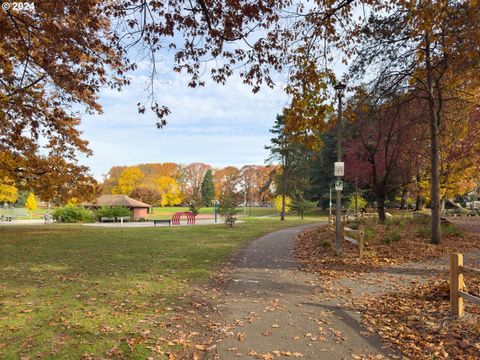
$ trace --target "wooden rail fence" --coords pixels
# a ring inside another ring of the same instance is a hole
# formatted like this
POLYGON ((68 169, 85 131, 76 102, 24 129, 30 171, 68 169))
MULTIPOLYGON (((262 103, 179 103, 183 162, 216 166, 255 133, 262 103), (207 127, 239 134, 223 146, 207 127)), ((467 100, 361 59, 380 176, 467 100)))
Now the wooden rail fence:
MULTIPOLYGON (((363 256, 364 240, 364 236, 365 232, 364 229, 364 225, 360 224, 357 229, 353 229, 346 226, 348 220, 348 216, 344 215, 342 218, 342 238, 346 241, 358 246, 359 253, 359 257, 362 258, 363 256), (349 232, 352 236, 356 236, 358 238, 356 239, 345 234, 349 232)), ((335 217, 329 217, 329 224, 334 226, 331 230, 335 231, 335 217)))
POLYGON ((450 259, 450 310, 453 315, 459 317, 463 316, 464 312, 464 300, 480 305, 480 297, 474 296, 466 292, 466 290, 463 276, 465 273, 469 273, 477 275, 480 275, 480 269, 463 266, 463 254, 457 253, 452 253, 450 259))
POLYGON ((343 227, 343 236, 344 240, 358 246, 359 253, 359 257, 361 258, 363 257, 364 239, 364 225, 359 225, 358 229, 354 229, 347 227, 343 227), (352 237, 354 233, 358 238, 356 239, 345 235, 345 233, 352 233, 352 237))

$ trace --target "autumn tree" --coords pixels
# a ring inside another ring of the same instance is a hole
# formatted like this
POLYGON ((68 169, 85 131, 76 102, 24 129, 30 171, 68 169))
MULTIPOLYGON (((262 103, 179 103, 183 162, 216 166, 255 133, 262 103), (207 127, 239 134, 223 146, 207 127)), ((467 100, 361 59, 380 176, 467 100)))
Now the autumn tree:
POLYGON ((347 143, 345 157, 346 179, 352 182, 357 182, 375 194, 379 218, 382 222, 386 219, 385 210, 385 203, 387 196, 392 194, 413 180, 414 173, 410 162, 416 157, 415 150, 416 146, 421 148, 421 141, 415 138, 416 126, 424 114, 409 103, 403 104, 403 97, 393 94, 391 98, 385 99, 379 103, 375 103, 372 97, 360 90, 352 101, 351 115, 354 119, 350 126, 350 138, 347 143))
POLYGON ((442 139, 445 134, 445 124, 451 115, 447 109, 452 103, 456 103, 464 109, 470 108, 478 102, 478 92, 480 81, 478 62, 480 51, 480 29, 478 25, 480 18, 477 6, 471 1, 447 2, 443 1, 425 2, 406 2, 399 1, 398 6, 389 12, 372 14, 369 23, 360 34, 364 42, 356 63, 357 69, 365 69, 375 68, 377 74, 374 80, 376 91, 381 92, 395 87, 400 88, 405 92, 414 92, 425 102, 428 113, 426 120, 430 135, 430 199, 432 214, 431 239, 432 243, 441 243, 440 215, 441 207, 441 163, 442 139))
POLYGON ((5 178, 3 178, 0 182, 0 202, 3 203, 13 203, 17 201, 18 197, 18 191, 14 183, 11 179, 5 178))
POLYGON ((240 172, 239 169, 233 166, 229 166, 220 169, 216 169, 213 175, 213 179, 215 188, 215 197, 218 198, 222 192, 235 193, 238 185, 239 177, 240 172))
POLYGON ((145 177, 138 167, 131 167, 123 170, 118 179, 118 186, 114 187, 112 191, 115 194, 123 194, 130 195, 134 189, 140 186, 145 177))
MULTIPOLYGON (((163 104, 157 104, 154 83, 158 76, 156 62, 160 53, 172 54, 173 71, 189 74, 188 87, 204 86, 203 73, 221 85, 237 71, 242 78, 256 93, 262 85, 274 87, 272 72, 288 67, 291 81, 288 91, 295 99, 291 118, 294 125, 306 129, 321 123, 316 116, 322 113, 326 84, 333 76, 327 68, 330 44, 342 45, 339 33, 354 30, 355 2, 340 0, 316 2, 310 6, 285 0, 248 3, 238 2, 212 3, 201 0, 192 2, 183 1, 169 2, 127 0, 120 2, 89 0, 80 2, 35 2, 35 11, 18 12, 12 8, 0 13, 0 34, 3 40, 0 50, 0 67, 3 75, 0 87, 1 161, 4 175, 14 179, 20 178, 28 183, 31 174, 38 176, 55 169, 38 169, 25 166, 25 162, 35 163, 37 159, 57 156, 65 159, 64 165, 75 166, 78 154, 92 154, 78 129, 80 119, 76 112, 80 105, 88 112, 102 112, 96 97, 102 87, 120 88, 128 83, 127 72, 135 69, 138 52, 151 61, 147 98, 138 104, 140 113, 150 108, 158 118, 157 126, 162 127, 170 110, 163 104), (40 151, 38 141, 40 137, 46 140, 47 155, 40 151), (300 111, 307 106, 309 111, 300 111)), ((378 6, 383 3, 379 0, 366 0, 364 4, 378 6)), ((71 173, 85 175, 85 167, 71 173)), ((198 196, 195 185, 191 195, 198 196)))
POLYGON ((204 206, 207 207, 211 206, 214 199, 215 191, 213 180, 212 170, 210 168, 205 174, 201 186, 201 194, 204 206))
MULTIPOLYGON (((50 179, 59 181, 62 186, 74 187, 61 174, 69 174, 70 179, 76 176, 88 178, 88 168, 79 166, 76 160, 79 153, 88 156, 92 154, 78 127, 80 121, 78 110, 82 108, 88 112, 102 112, 97 97, 100 87, 107 86, 118 89, 129 82, 124 75, 125 71, 133 69, 121 50, 114 47, 109 19, 100 1, 89 0, 80 2, 35 2, 35 11, 19 11, 12 8, 0 11, 0 74, 0 174, 32 189, 32 179, 55 173, 50 179), (52 158, 63 159, 52 166, 46 164, 52 158)), ((52 184, 46 181, 44 188, 52 184)), ((90 177, 89 182, 95 181, 90 177)))
POLYGON ((175 179, 167 176, 160 176, 157 180, 157 189, 161 197, 160 206, 172 206, 180 204, 182 202, 182 198, 180 188, 177 183, 175 179))
POLYGON ((126 166, 114 166, 112 167, 111 167, 107 174, 103 174, 103 181, 101 185, 101 192, 104 194, 112 194, 115 187, 118 187, 118 179, 123 171, 128 167, 126 166))
POLYGON ((184 169, 183 178, 182 180, 185 184, 185 195, 190 199, 201 199, 201 185, 204 178, 205 174, 212 166, 202 163, 192 163, 187 165, 184 169))
POLYGON ((25 206, 30 212, 30 216, 32 216, 32 212, 37 209, 37 201, 33 192, 30 192, 26 201, 25 206))
POLYGON ((130 197, 146 203, 153 206, 157 206, 160 205, 162 199, 162 195, 161 194, 158 190, 150 188, 142 187, 138 187, 134 189, 130 195, 130 197))

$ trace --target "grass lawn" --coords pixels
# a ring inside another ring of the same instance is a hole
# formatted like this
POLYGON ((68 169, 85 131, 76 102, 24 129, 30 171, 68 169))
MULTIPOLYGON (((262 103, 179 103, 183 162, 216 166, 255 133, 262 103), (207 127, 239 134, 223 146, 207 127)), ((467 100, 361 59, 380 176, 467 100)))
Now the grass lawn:
MULTIPOLYGON (((153 213, 148 215, 148 219, 170 219, 174 213, 179 212, 189 211, 188 207, 153 207, 153 213)), ((272 207, 247 207, 246 212, 247 216, 252 217, 273 215, 278 212, 272 207)), ((214 210, 212 206, 207 208, 201 208, 199 214, 202 215, 214 215, 214 210)), ((237 209, 239 217, 243 216, 244 212, 244 207, 238 207, 237 209)))
MULTIPOLYGON (((45 208, 38 208, 33 211, 30 217, 30 211, 25 208, 21 208, 16 210, 26 214, 28 215, 24 216, 18 216, 14 209, 10 209, 0 208, 0 215, 16 215, 18 220, 35 219, 43 219, 44 215, 47 211, 47 209, 45 208)), ((53 207, 50 211, 51 212, 53 211, 53 207)))
POLYGON ((0 358, 15 359, 25 356, 29 358, 78 359, 87 354, 97 357, 112 357, 111 349, 123 350, 123 357, 142 359, 156 355, 147 348, 162 336, 162 327, 156 325, 171 316, 178 297, 192 285, 206 282, 209 276, 239 248, 254 238, 277 229, 302 223, 298 218, 291 218, 284 222, 268 218, 250 220, 230 228, 221 225, 169 228, 125 228, 121 229, 58 225, 21 227, 0 225, 0 358), (138 343, 131 340, 140 337, 144 340, 138 343))
MULTIPOLYGON (((148 219, 152 220, 155 219, 170 219, 172 215, 176 212, 183 211, 189 211, 188 207, 154 207, 153 214, 149 214, 148 219)), ((279 215, 275 208, 271 207, 246 207, 246 213, 247 217, 253 217, 279 215)), ((306 218, 315 218, 321 216, 328 216, 328 210, 322 210, 318 208, 307 211, 305 215, 306 218)), ((209 214, 213 216, 214 212, 213 207, 208 208, 200 208, 200 214, 203 215, 209 214)), ((241 220, 244 215, 244 207, 237 207, 238 216, 241 220)), ((288 216, 292 216, 289 213, 288 216)))

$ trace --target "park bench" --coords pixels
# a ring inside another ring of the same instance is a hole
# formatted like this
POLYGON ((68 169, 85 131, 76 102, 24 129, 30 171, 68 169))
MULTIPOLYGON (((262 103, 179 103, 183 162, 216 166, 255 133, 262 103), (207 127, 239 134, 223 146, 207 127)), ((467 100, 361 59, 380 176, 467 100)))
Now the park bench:
POLYGON ((121 223, 128 221, 130 221, 130 217, 128 216, 124 216, 126 217, 116 217, 115 220, 121 223))
POLYGON ((16 219, 16 216, 10 215, 1 215, 0 217, 1 221, 11 222, 12 221, 16 219))
POLYGON ((167 219, 165 220, 153 220, 154 226, 155 227, 158 225, 156 224, 168 223, 168 226, 171 226, 171 220, 167 219))
POLYGON ((115 218, 111 217, 101 217, 100 220, 100 222, 115 222, 115 218))

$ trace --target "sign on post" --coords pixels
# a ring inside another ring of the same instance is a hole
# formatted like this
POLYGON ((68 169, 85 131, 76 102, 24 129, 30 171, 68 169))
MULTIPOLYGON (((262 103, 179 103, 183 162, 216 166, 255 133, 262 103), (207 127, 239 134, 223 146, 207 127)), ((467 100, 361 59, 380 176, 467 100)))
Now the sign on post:
POLYGON ((344 176, 344 162, 335 162, 334 165, 334 176, 340 176, 340 177, 344 176))
POLYGON ((343 182, 341 181, 335 181, 335 190, 338 191, 338 190, 341 191, 343 190, 343 182))

